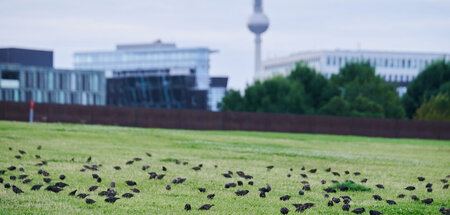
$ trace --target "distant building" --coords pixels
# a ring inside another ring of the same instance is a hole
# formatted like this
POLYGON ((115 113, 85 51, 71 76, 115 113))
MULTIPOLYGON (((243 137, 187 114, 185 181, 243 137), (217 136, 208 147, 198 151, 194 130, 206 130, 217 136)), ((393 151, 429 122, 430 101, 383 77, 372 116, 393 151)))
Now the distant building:
POLYGON ((33 100, 37 103, 51 103, 68 104, 91 105, 105 105, 106 98, 105 91, 105 80, 104 73, 100 71, 90 71, 70 70, 54 69, 53 66, 52 52, 25 49, 0 49, 0 53, 4 54, 6 50, 8 57, 2 56, 0 64, 0 101, 26 102, 33 100))
POLYGON ((108 104, 124 106, 159 107, 174 108, 187 108, 217 110, 217 103, 212 101, 220 101, 225 94, 227 81, 219 82, 223 85, 215 85, 211 87, 212 79, 209 75, 209 54, 216 52, 206 48, 201 47, 195 48, 177 48, 175 44, 169 43, 163 43, 159 40, 149 44, 123 45, 118 45, 116 50, 112 51, 86 52, 75 53, 74 58, 74 66, 76 69, 101 70, 106 72, 111 80, 108 80, 108 92, 126 92, 130 93, 114 94, 117 96, 125 96, 128 98, 113 98, 108 95, 108 104), (183 91, 183 92, 172 94, 175 96, 166 96, 162 99, 157 101, 158 95, 164 95, 165 91, 169 92, 175 90, 174 92, 183 91), (193 85, 189 84, 184 84, 185 87, 173 86, 169 86, 173 83, 180 80, 186 83, 193 81, 193 85), (200 91, 204 91, 205 99, 199 99, 200 91), (146 101, 139 99, 136 95, 145 95, 146 101), (151 89, 156 97, 150 97, 151 93, 145 92, 151 89), (200 101, 205 101, 205 104, 199 105, 200 101), (127 89, 120 89, 117 87, 126 87, 127 89), (180 100, 191 99, 191 101, 182 101, 180 100), (195 95, 193 98, 188 95, 195 95), (156 94, 156 90, 161 91, 156 94), (138 82, 140 85, 133 84, 138 82), (138 78, 142 78, 140 82, 138 78))
POLYGON ((296 53, 285 57, 270 59, 263 61, 261 72, 257 73, 255 77, 256 80, 263 80, 278 75, 288 75, 294 69, 297 62, 304 61, 308 65, 328 78, 333 74, 339 73, 340 68, 344 67, 347 62, 369 62, 375 69, 376 74, 380 75, 385 81, 397 83, 399 86, 397 90, 399 94, 405 94, 407 85, 433 60, 444 59, 450 60, 450 54, 411 52, 366 51, 359 51, 337 50, 334 51, 311 51, 296 53))

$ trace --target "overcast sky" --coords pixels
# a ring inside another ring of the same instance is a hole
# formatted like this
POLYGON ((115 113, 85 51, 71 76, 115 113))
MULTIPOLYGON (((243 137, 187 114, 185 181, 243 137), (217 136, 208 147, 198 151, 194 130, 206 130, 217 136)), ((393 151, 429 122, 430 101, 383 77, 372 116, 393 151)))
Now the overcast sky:
MULTIPOLYGON (((102 50, 113 50, 118 43, 136 43, 151 42, 157 39, 176 43, 180 47, 204 46, 220 51, 211 56, 211 65, 210 74, 215 75, 224 75, 230 77, 229 87, 242 89, 253 80, 253 36, 246 27, 246 22, 252 11, 252 0, 246 0, 19 0, 0 0, 0 47, 20 47, 53 50, 55 58, 55 68, 73 68, 73 53, 77 51, 102 50)), ((450 52, 450 0, 264 0, 264 9, 270 20, 269 30, 263 36, 263 58, 287 55, 294 52, 309 50, 336 49, 356 49, 359 44, 362 49, 403 51, 450 52)))

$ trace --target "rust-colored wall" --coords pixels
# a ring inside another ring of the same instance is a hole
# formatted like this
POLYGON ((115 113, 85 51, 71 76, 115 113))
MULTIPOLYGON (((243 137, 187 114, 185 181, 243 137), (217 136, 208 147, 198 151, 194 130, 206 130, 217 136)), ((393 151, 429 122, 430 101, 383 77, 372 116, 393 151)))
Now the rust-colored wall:
MULTIPOLYGON (((340 117, 330 116, 317 116, 286 114, 227 112, 213 112, 197 110, 156 109, 119 107, 63 105, 53 104, 35 104, 35 122, 58 122, 115 125, 126 126, 203 130, 232 130, 265 131, 304 133, 329 134, 400 138, 410 138, 441 139, 450 140, 450 123, 446 122, 421 121, 386 119, 340 117)), ((29 103, 0 102, 0 120, 28 121, 29 103)))

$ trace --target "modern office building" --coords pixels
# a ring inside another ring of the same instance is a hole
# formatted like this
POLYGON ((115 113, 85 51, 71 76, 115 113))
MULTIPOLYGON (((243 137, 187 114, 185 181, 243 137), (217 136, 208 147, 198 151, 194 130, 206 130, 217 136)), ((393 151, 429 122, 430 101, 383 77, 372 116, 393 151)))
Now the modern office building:
POLYGON ((128 92, 132 94, 113 94, 117 96, 128 96, 120 99, 108 97, 108 104, 124 106, 159 107, 176 108, 188 108, 217 110, 217 105, 214 101, 220 101, 225 94, 226 82, 221 82, 222 86, 215 85, 211 88, 212 79, 209 75, 209 57, 214 51, 204 47, 192 48, 178 48, 174 43, 164 43, 158 40, 153 43, 148 44, 118 45, 115 50, 111 51, 87 52, 74 53, 74 65, 75 69, 88 70, 101 70, 107 73, 107 78, 112 78, 108 83, 108 92, 128 92), (175 93, 172 95, 184 95, 179 97, 164 96, 162 100, 155 100, 158 96, 151 98, 148 93, 144 103, 136 96, 132 92, 138 93, 142 91, 144 86, 148 90, 159 90, 161 95, 166 91, 177 90, 186 91, 179 94, 175 93), (206 105, 192 105, 203 99, 196 99, 200 90, 206 92, 206 105), (179 79, 184 81, 183 87, 177 86, 169 86, 173 83, 178 83, 179 79), (180 101, 173 98, 190 99, 195 99, 191 101, 180 101), (126 86, 126 90, 122 91, 118 87, 122 87, 126 86), (137 81, 140 77, 142 81, 137 81), (221 87, 223 90, 216 89, 221 87), (193 80, 194 84, 190 85, 193 80))
POLYGON ((6 59, 2 56, 0 64, 0 101, 26 102, 33 100, 37 103, 51 103, 68 104, 91 105, 105 105, 106 98, 105 91, 105 80, 104 73, 100 71, 88 71, 53 69, 53 52, 23 49, 0 49, 0 53, 5 52, 13 51, 6 55, 6 59))
POLYGON ((263 80, 278 75, 288 75, 295 66, 297 62, 302 61, 306 63, 328 78, 333 74, 337 74, 342 67, 349 62, 369 62, 375 69, 377 74, 383 77, 384 81, 397 83, 399 86, 397 90, 399 94, 405 93, 407 85, 430 63, 434 60, 443 59, 450 60, 450 54, 436 53, 406 52, 372 51, 360 51, 338 50, 332 51, 311 51, 296 53, 286 57, 270 59, 263 61, 261 72, 257 73, 255 77, 256 80, 263 80))

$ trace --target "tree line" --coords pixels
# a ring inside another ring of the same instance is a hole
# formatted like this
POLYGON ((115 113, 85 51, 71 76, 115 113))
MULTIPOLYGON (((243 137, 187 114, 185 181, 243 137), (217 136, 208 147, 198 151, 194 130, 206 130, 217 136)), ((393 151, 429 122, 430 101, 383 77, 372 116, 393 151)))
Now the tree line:
POLYGON ((235 90, 229 90, 218 107, 223 111, 259 112, 342 116, 382 118, 432 120, 443 120, 450 121, 450 63, 440 59, 430 64, 409 84, 406 94, 401 97, 396 92, 397 84, 384 81, 380 75, 375 74, 375 68, 371 66, 369 62, 348 63, 340 70, 338 74, 334 74, 328 79, 302 62, 298 63, 287 77, 278 76, 262 81, 255 81, 253 85, 247 86, 243 94, 235 90))

